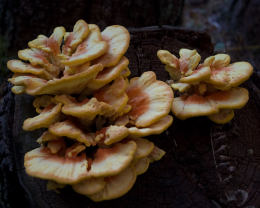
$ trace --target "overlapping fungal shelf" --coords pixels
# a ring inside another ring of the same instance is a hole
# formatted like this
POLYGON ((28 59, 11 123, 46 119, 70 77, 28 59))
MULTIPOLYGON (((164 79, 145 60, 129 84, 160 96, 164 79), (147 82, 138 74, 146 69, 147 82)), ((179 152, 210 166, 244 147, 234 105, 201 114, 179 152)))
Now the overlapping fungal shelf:
POLYGON ((122 26, 116 25, 110 26, 101 32, 98 26, 93 24, 88 24, 82 20, 78 20, 71 32, 67 32, 64 27, 56 27, 50 37, 41 35, 28 43, 28 48, 18 52, 19 60, 11 60, 7 63, 8 67, 14 74, 9 80, 13 85, 12 90, 16 95, 24 93, 35 96, 33 104, 38 115, 32 118, 28 118, 24 121, 23 130, 32 131, 38 129, 46 129, 37 141, 41 146, 26 153, 24 159, 25 171, 31 176, 49 180, 48 189, 61 188, 68 184, 77 192, 86 196, 95 201, 99 201, 113 199, 121 196, 128 192, 134 184, 138 175, 144 173, 148 168, 150 163, 161 159, 166 152, 155 146, 153 142, 143 138, 152 134, 160 134, 170 126, 173 120, 169 114, 173 100, 172 88, 162 81, 157 80, 154 72, 148 71, 137 77, 128 80, 131 71, 128 67, 129 61, 124 55, 129 45, 130 39, 129 31, 122 26))
POLYGON ((157 55, 160 60, 165 66, 166 71, 168 71, 171 78, 170 83, 171 86, 177 95, 174 99, 172 105, 172 113, 178 118, 183 120, 191 117, 206 116, 215 123, 222 124, 229 122, 234 116, 234 109, 239 109, 246 105, 249 98, 247 89, 238 86, 251 77, 253 70, 253 68, 249 62, 240 62, 230 63, 230 56, 226 54, 219 54, 206 58, 203 63, 200 63, 201 57, 196 50, 182 49, 179 52, 180 59, 166 50, 158 50, 157 55))

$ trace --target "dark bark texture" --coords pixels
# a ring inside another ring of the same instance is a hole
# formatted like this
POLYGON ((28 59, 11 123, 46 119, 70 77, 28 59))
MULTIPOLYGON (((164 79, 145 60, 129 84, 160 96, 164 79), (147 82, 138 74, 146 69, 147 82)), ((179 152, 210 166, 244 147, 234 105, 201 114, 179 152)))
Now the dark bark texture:
POLYGON ((165 24, 174 25, 179 20, 183 3, 183 0, 165 0, 161 1, 157 0, 145 1, 136 0, 132 1, 128 0, 124 1, 116 0, 105 1, 99 0, 74 0, 72 1, 66 0, 0 0, 0 19, 1 29, 0 33, 6 35, 10 42, 10 48, 18 48, 16 49, 27 47, 27 42, 37 37, 40 34, 50 35, 55 26, 63 25, 67 30, 71 30, 73 26, 78 19, 83 19, 90 23, 98 24, 101 29, 103 29, 109 25, 120 24, 129 27, 140 27, 165 24))

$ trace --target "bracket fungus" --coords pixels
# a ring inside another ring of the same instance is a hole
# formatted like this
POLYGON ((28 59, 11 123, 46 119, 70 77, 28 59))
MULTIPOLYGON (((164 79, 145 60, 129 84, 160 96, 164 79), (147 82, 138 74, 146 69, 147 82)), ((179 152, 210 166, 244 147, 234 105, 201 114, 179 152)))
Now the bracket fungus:
POLYGON ((143 73, 140 77, 136 77, 131 79, 127 90, 127 94, 129 98, 128 104, 133 108, 129 113, 129 117, 132 122, 138 127, 146 127, 151 125, 165 116, 169 113, 171 106, 173 98, 173 93, 171 89, 165 82, 156 80, 156 76, 154 72, 149 71, 143 73))
MULTIPOLYGON (((112 81, 118 77, 123 70, 125 70, 129 63, 129 61, 126 57, 122 57, 120 61, 117 64, 117 65, 110 67, 106 67, 98 74, 96 78, 92 80, 88 83, 87 87, 93 90, 99 89, 112 81)), ((129 73, 128 76, 130 75, 129 73)))
POLYGON ((105 178, 106 182, 106 184, 104 188, 100 191, 92 195, 88 195, 90 196, 88 197, 94 201, 99 201, 108 200, 112 199, 117 198, 127 193, 133 186, 136 180, 136 174, 135 170, 131 167, 129 167, 127 168, 117 175, 105 178))
POLYGON ((27 131, 31 131, 40 128, 46 128, 50 126, 52 124, 58 121, 60 117, 61 105, 61 104, 54 105, 50 104, 50 105, 44 108, 44 109, 39 115, 32 118, 28 118, 24 121, 23 125, 23 129, 27 131))
POLYGON ((122 171, 117 174, 112 176, 100 177, 89 179, 87 179, 79 183, 71 185, 74 190, 79 193, 87 196, 91 199, 95 201, 99 201, 108 200, 119 197, 123 195, 129 191, 134 184, 137 176, 146 172, 148 168, 150 163, 160 159, 166 153, 147 140, 139 138, 135 139, 127 139, 131 142, 136 142, 136 152, 134 158, 128 166, 122 171), (136 153, 139 151, 141 153, 136 153), (157 154, 153 152, 158 152, 157 154))
POLYGON ((208 64, 211 69, 211 74, 207 82, 213 85, 218 89, 223 90, 228 90, 234 87, 236 87, 243 83, 245 81, 249 79, 253 72, 253 68, 252 65, 247 62, 236 62, 232 64, 230 64, 230 59, 229 55, 225 54, 218 54, 212 57, 208 57, 208 59, 213 59, 213 61, 207 61, 206 59, 204 65, 208 64))
POLYGON ((185 119, 198 116, 207 116, 212 121, 216 123, 223 124, 229 122, 234 116, 234 109, 239 109, 245 106, 249 98, 247 89, 238 86, 249 78, 253 72, 253 68, 249 62, 236 62, 230 65, 230 56, 226 54, 219 54, 206 58, 203 63, 199 63, 201 58, 200 57, 196 50, 181 49, 179 53, 181 58, 177 58, 176 56, 165 50, 158 50, 157 55, 161 62, 165 64, 165 68, 169 73, 172 79, 170 83, 173 90, 178 92, 178 96, 174 98, 172 105, 172 111, 174 115, 180 119, 185 119))
POLYGON ((102 39, 105 40, 108 44, 108 49, 107 53, 103 55, 103 56, 96 60, 97 63, 100 63, 104 65, 104 67, 110 67, 116 65, 124 54, 125 54, 128 48, 130 41, 130 35, 126 28, 122 26, 118 25, 113 25, 108 27, 103 31, 102 32, 102 39))
POLYGON ((77 47, 74 53, 70 56, 62 55, 62 63, 67 66, 77 66, 87 62, 95 59, 106 53, 108 45, 107 44, 102 38, 101 35, 100 30, 97 25, 92 24, 88 26, 90 31, 85 40, 80 43, 77 47))
MULTIPOLYGON (((50 36, 41 35, 27 44, 29 48, 19 51, 18 55, 21 60, 9 60, 7 66, 15 74, 8 80, 13 84, 12 91, 16 94, 24 93, 35 96, 33 105, 38 115, 32 118, 28 118, 24 121, 23 130, 30 131, 42 128, 47 129, 37 140, 40 147, 26 153, 24 159, 25 171, 31 176, 49 180, 48 190, 53 190, 70 185, 75 192, 82 194, 95 201, 99 201, 113 199, 121 196, 128 192, 135 183, 137 175, 143 174, 148 168, 150 163, 160 159, 166 153, 147 139, 139 138, 155 134, 160 134, 172 124, 173 117, 168 115, 173 101, 173 93, 171 87, 161 81, 157 80, 155 73, 151 71, 146 72, 138 77, 127 80, 131 72, 128 67, 129 61, 125 56, 130 40, 129 32, 123 26, 115 25, 107 27, 102 33, 98 26, 93 24, 88 24, 83 20, 78 20, 74 26, 73 31, 67 33, 64 27, 56 27, 50 36)), ((183 58, 187 59, 185 53, 183 58)))
POLYGON ((171 125, 173 121, 173 117, 169 115, 167 115, 158 121, 147 127, 142 128, 132 127, 129 128, 129 134, 132 136, 140 137, 144 137, 153 134, 160 134, 164 131, 171 125))
POLYGON ((144 157, 144 158, 139 159, 134 165, 135 170, 137 175, 140 175, 144 173, 148 170, 150 162, 149 158, 148 157, 144 157))
POLYGON ((64 45, 62 46, 62 50, 63 54, 67 55, 71 55, 75 50, 80 43, 88 36, 89 32, 89 28, 87 23, 83 20, 78 20, 74 26, 73 31, 71 32, 67 32, 64 37, 64 45))
POLYGON ((91 195, 101 191, 102 190, 103 190, 106 184, 105 179, 101 177, 99 178, 93 178, 85 180, 79 183, 73 185, 72 187, 74 191, 83 195, 91 195))
POLYGON ((135 182, 138 175, 140 175, 144 173, 148 170, 149 166, 150 163, 160 159, 166 153, 160 149, 156 147, 154 147, 155 151, 160 152, 160 156, 158 153, 156 156, 152 151, 147 157, 143 157, 136 161, 135 161, 129 166, 117 175, 109 177, 105 177, 104 180, 106 184, 103 189, 99 191, 94 194, 89 194, 88 197, 94 201, 100 201, 113 199, 121 196, 128 192, 131 189, 135 182), (160 157, 159 159, 158 154, 160 157))
POLYGON ((232 120, 234 116, 234 110, 230 109, 223 109, 218 112, 219 113, 209 115, 208 118, 214 122, 218 124, 224 124, 232 120))
POLYGON ((66 184, 76 183, 78 181, 85 178, 87 174, 88 162, 84 153, 77 156, 73 158, 67 158, 58 154, 52 154, 48 148, 45 147, 41 147, 30 151, 25 154, 24 163, 26 170, 27 174, 40 178, 44 179, 53 180, 59 183, 66 184))

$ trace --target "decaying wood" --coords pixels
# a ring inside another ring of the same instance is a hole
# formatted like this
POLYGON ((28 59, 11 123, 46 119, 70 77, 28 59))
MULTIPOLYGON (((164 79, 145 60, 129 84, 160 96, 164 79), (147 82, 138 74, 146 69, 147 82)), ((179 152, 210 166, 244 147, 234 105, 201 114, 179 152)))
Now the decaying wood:
MULTIPOLYGON (((2 128, 1 135, 3 142, 7 144, 6 148, 14 152, 9 155, 15 169, 11 172, 19 178, 16 185, 22 191, 21 195, 26 196, 26 202, 30 204, 23 207, 59 208, 80 207, 169 207, 187 208, 192 207, 217 207, 216 203, 221 207, 235 207, 240 204, 256 206, 260 205, 259 184, 260 164, 259 160, 260 150, 260 130, 259 89, 253 84, 260 79, 255 75, 246 85, 249 89, 251 97, 250 101, 244 109, 237 111, 235 119, 229 124, 222 126, 215 125, 205 118, 195 118, 184 121, 176 119, 171 127, 162 135, 149 137, 154 143, 167 152, 164 158, 160 161, 151 165, 148 172, 138 178, 136 184, 128 194, 118 199, 100 203, 91 202, 88 198, 74 193, 68 186, 58 194, 52 191, 46 191, 46 181, 30 177, 25 174, 23 164, 23 154, 37 146, 36 141, 40 132, 23 132, 22 127, 23 120, 35 114, 31 103, 33 98, 25 95, 13 96, 10 92, 10 85, 6 91, 0 114, 0 120, 2 128), (246 196, 245 192, 249 193, 246 199, 240 196, 246 196)), ((156 57, 156 50, 161 49, 166 49, 176 53, 181 47, 196 48, 204 57, 212 53, 212 46, 209 36, 203 33, 188 31, 165 26, 160 28, 154 27, 131 30, 131 45, 126 55, 129 59, 132 76, 140 75, 144 71, 152 70, 156 72, 158 78, 165 81, 169 78, 162 65, 156 57)))

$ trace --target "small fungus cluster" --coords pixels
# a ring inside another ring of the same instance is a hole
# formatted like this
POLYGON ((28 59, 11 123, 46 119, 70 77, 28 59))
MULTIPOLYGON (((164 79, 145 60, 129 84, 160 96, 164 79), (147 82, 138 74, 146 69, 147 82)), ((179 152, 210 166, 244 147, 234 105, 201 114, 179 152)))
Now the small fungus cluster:
POLYGON ((178 118, 183 120, 191 117, 206 116, 215 123, 222 124, 229 122, 234 116, 234 109, 241 109, 247 102, 249 98, 247 89, 238 86, 251 77, 254 68, 247 62, 237 62, 230 64, 230 56, 226 54, 219 54, 206 58, 203 63, 200 63, 201 57, 196 50, 182 49, 179 52, 180 59, 166 50, 158 50, 157 55, 160 60, 165 66, 166 71, 168 71, 170 76, 172 79, 169 83, 178 96, 174 98, 172 105, 172 113, 178 118))
POLYGON ((35 96, 33 104, 38 115, 32 118, 27 118, 23 124, 23 130, 30 131, 43 128, 47 130, 36 140, 41 146, 26 153, 24 159, 25 170, 29 175, 43 179, 49 180, 48 188, 61 187, 70 184, 75 191, 86 196, 95 201, 107 200, 119 197, 129 191, 134 184, 138 175, 146 171, 150 163, 161 159, 165 152, 143 137, 153 134, 160 134, 171 125, 173 118, 169 114, 173 100, 173 93, 171 87, 165 83, 157 80, 154 72, 148 71, 137 77, 127 80, 130 74, 129 61, 124 55, 128 48, 130 40, 130 35, 126 28, 116 25, 110 26, 101 32, 98 26, 93 24, 88 24, 80 19, 75 25, 72 32, 66 32, 64 27, 56 27, 50 37, 40 35, 34 40, 28 43, 29 48, 19 51, 18 55, 21 60, 11 60, 7 62, 8 68, 15 74, 8 80, 13 84, 12 91, 16 94, 24 93, 35 96))

